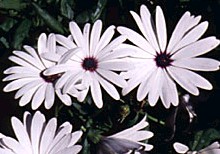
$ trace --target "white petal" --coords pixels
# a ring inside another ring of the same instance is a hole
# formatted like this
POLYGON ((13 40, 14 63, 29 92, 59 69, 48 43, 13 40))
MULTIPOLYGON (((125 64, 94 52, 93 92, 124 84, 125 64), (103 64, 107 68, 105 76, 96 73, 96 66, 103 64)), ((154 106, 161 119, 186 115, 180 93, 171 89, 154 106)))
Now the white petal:
POLYGON ((43 82, 42 79, 38 79, 36 80, 32 80, 34 81, 30 82, 22 87, 17 91, 15 95, 15 99, 16 99, 20 97, 26 93, 31 89, 35 87, 39 87, 42 83, 43 85, 44 80, 43 82))
POLYGON ((59 128, 56 133, 56 135, 52 142, 52 144, 51 142, 48 148, 48 150, 50 150, 57 144, 58 144, 61 139, 65 137, 64 136, 72 131, 72 125, 68 122, 66 122, 62 124, 59 128))
POLYGON ((190 12, 186 11, 188 12, 185 12, 178 22, 172 34, 167 48, 167 52, 170 53, 173 48, 177 43, 182 38, 186 31, 187 30, 185 30, 188 24, 188 22, 190 19, 190 12))
MULTIPOLYGON (((143 82, 143 80, 147 80, 147 78, 148 78, 150 74, 152 69, 154 68, 151 67, 145 67, 147 68, 143 71, 142 69, 138 69, 138 70, 134 72, 130 71, 128 72, 132 72, 131 74, 133 77, 132 78, 128 80, 127 85, 127 86, 123 88, 122 93, 124 95, 125 95, 135 88, 139 84, 143 82), (133 76, 134 74, 138 74, 137 76, 133 76)), ((149 62, 147 63, 151 63, 151 61, 147 60, 146 59, 146 63, 149 62)), ((138 96, 140 93, 141 92, 138 92, 138 96)), ((147 97, 145 96, 147 95, 143 96, 143 97, 147 97)), ((140 90, 143 92, 145 91, 140 90)), ((145 65, 141 66, 144 67, 144 66, 145 65)))
POLYGON ((149 71, 144 78, 144 80, 143 80, 138 88, 137 93, 137 99, 138 101, 142 101, 146 96, 148 94, 151 87, 149 86, 153 83, 151 83, 153 79, 152 76, 155 76, 153 75, 156 71, 156 68, 157 67, 153 68, 150 70, 149 71))
POLYGON ((89 89, 88 86, 85 90, 81 91, 77 97, 77 99, 79 102, 83 102, 85 99, 88 93, 89 89))
POLYGON ((110 60, 122 58, 124 59, 134 54, 135 52, 134 50, 130 50, 130 48, 122 48, 118 49, 118 48, 116 49, 111 52, 107 53, 100 58, 98 56, 99 61, 102 62, 100 61, 110 60))
POLYGON ((45 52, 41 54, 41 57, 47 60, 54 62, 58 62, 61 57, 61 56, 55 53, 51 52, 45 52))
POLYGON ((22 79, 15 80, 6 85, 3 90, 5 92, 13 91, 18 89, 33 81, 35 81, 35 79, 31 78, 20 78, 22 79))
POLYGON ((163 12, 160 6, 157 6, 156 9, 156 29, 159 43, 161 51, 164 52, 167 44, 167 35, 166 24, 163 12))
POLYGON ((47 69, 42 73, 47 76, 48 76, 61 73, 71 70, 75 69, 74 68, 73 66, 66 64, 58 64, 60 65, 56 65, 47 69))
POLYGON ((13 55, 14 54, 24 60, 33 65, 32 69, 36 68, 40 70, 41 70, 45 69, 45 67, 39 57, 40 56, 36 57, 33 57, 30 55, 24 52, 20 51, 13 51, 13 55))
MULTIPOLYGON (((3 143, 13 151, 15 151, 16 154, 21 154, 26 153, 26 150, 23 148, 25 147, 23 147, 14 139, 10 137, 7 137, 3 138, 3 143)), ((14 152, 12 153, 14 154, 14 152)))
POLYGON ((58 152, 68 147, 68 145, 71 139, 71 134, 68 134, 66 135, 60 139, 57 143, 53 145, 52 149, 47 153, 52 154, 53 154, 58 152))
POLYGON ((20 79, 25 77, 28 78, 32 78, 34 79, 32 80, 37 79, 39 78, 39 74, 37 73, 38 74, 31 72, 27 73, 17 74, 19 73, 12 74, 4 78, 2 81, 8 81, 20 79))
POLYGON ((55 153, 56 154, 76 154, 80 152, 82 148, 82 146, 78 145, 74 145, 76 146, 72 146, 64 149, 60 151, 55 153))
POLYGON ((0 153, 7 154, 14 154, 11 150, 7 149, 4 149, 0 148, 0 153))
POLYGON ((47 48, 47 37, 45 33, 43 33, 39 36, 38 41, 38 51, 40 55, 41 53, 42 55, 43 51, 44 53, 47 48))
POLYGON ((105 78, 109 81, 115 84, 120 87, 124 87, 128 84, 126 82, 122 77, 115 73, 114 72, 101 69, 97 69, 97 71, 101 76, 105 78))
POLYGON ((168 71, 172 78, 182 87, 187 91, 194 95, 199 95, 199 91, 198 89, 193 82, 197 82, 191 78, 192 77, 193 77, 192 73, 191 71, 187 71, 187 70, 171 66, 167 68, 168 71), (190 75, 190 77, 189 76, 187 75, 190 75))
POLYGON ((196 41, 204 34, 208 27, 208 22, 202 22, 202 23, 198 25, 185 35, 178 43, 173 49, 172 52, 173 53, 178 50, 185 46, 186 46, 196 41))
POLYGON ((119 100, 120 98, 120 96, 115 87, 110 83, 95 73, 95 76, 100 83, 101 85, 106 91, 110 96, 116 100, 119 100))
POLYGON ((186 75, 188 79, 189 80, 194 81, 191 83, 198 87, 203 89, 210 90, 213 88, 211 83, 207 80, 201 76, 196 73, 193 72, 185 69, 183 69, 180 71, 184 74, 182 74, 183 76, 186 75))
POLYGON ((178 51, 170 58, 175 59, 189 58, 198 56, 206 53, 210 51, 216 47, 220 44, 220 41, 218 40, 214 37, 209 37, 202 39, 183 48, 178 51))
POLYGON ((151 138, 153 135, 153 133, 149 131, 143 130, 142 131, 138 131, 133 133, 132 132, 126 135, 129 135, 125 138, 130 140, 132 141, 135 141, 136 142, 145 140, 151 138))
POLYGON ((167 72, 164 71, 166 70, 163 70, 162 75, 164 79, 163 86, 162 84, 161 94, 160 94, 162 102, 165 107, 165 108, 169 108, 171 103, 172 104, 175 106, 177 106, 179 102, 178 96, 178 92, 176 86, 176 85, 172 79, 168 76, 167 72))
POLYGON ((98 108, 102 108, 103 105, 102 94, 99 82, 98 83, 97 79, 93 79, 91 85, 91 91, 92 97, 95 103, 95 104, 98 108))
POLYGON ((153 147, 154 146, 145 143, 139 142, 137 141, 140 141, 148 139, 152 137, 153 135, 153 133, 145 130, 140 130, 143 129, 148 126, 148 122, 146 120, 146 115, 139 123, 127 129, 113 135, 109 136, 109 138, 115 138, 124 139, 128 141, 130 141, 134 143, 139 144, 145 147, 144 150, 144 151, 148 151, 152 149, 153 147))
POLYGON ((59 88, 57 91, 56 89, 56 93, 57 95, 60 99, 65 105, 70 106, 72 103, 71 97, 70 96, 66 94, 62 94, 59 88))
POLYGON ((129 70, 135 67, 127 61, 120 59, 113 59, 115 60, 110 60, 106 61, 108 60, 101 62, 100 61, 98 67, 105 70, 121 71, 124 71, 129 70))
POLYGON ((141 36, 141 35, 134 31, 128 28, 124 27, 118 27, 117 29, 119 32, 120 33, 127 36, 128 39, 137 46, 141 48, 143 50, 153 55, 155 55, 156 54, 154 49, 152 48, 151 44, 148 43, 146 39, 141 36))
POLYGON ((72 71, 68 71, 64 73, 57 81, 55 85, 56 90, 57 89, 61 89, 68 80, 72 74, 72 71))
POLYGON ((177 153, 184 154, 190 149, 185 145, 181 143, 175 142, 173 145, 174 148, 177 153))
POLYGON ((216 149, 220 148, 220 145, 218 141, 215 141, 215 142, 203 149, 204 150, 212 149, 216 149))
POLYGON ((44 104, 46 109, 50 109, 54 103, 55 97, 55 93, 54 95, 55 91, 52 83, 48 83, 46 88, 45 95, 45 104, 44 104))
POLYGON ((141 17, 145 30, 145 31, 147 34, 148 38, 147 38, 150 43, 158 53, 160 50, 155 34, 154 29, 152 24, 151 15, 149 11, 145 5, 141 5, 140 12, 141 17))
POLYGON ((178 59, 174 61, 173 61, 172 65, 180 67, 189 69, 199 71, 215 71, 219 70, 220 62, 216 60, 209 58, 185 58, 183 59, 178 59))
POLYGON ((18 140, 22 147, 23 146, 27 151, 31 152, 28 150, 30 150, 32 145, 31 145, 29 136, 25 128, 21 122, 21 121, 16 118, 17 117, 12 117, 11 120, 12 126, 15 134, 18 140))
POLYGON ((31 128, 31 141, 34 153, 38 154, 39 152, 40 140, 42 133, 43 127, 45 123, 45 118, 43 114, 38 111, 34 114, 32 121, 31 128))
POLYGON ((83 133, 80 129, 79 131, 75 131, 75 132, 71 134, 71 140, 69 145, 68 146, 68 147, 71 146, 75 145, 81 137, 83 133))
POLYGON ((30 89, 20 98, 19 103, 20 106, 24 106, 30 102, 34 94, 39 87, 40 85, 41 87, 41 83, 39 86, 34 87, 31 89, 30 89))
POLYGON ((29 73, 32 74, 39 74, 40 72, 40 70, 31 69, 27 67, 19 66, 14 66, 12 67, 11 67, 5 70, 4 73, 5 74, 14 74, 12 73, 24 74, 24 75, 29 73))
POLYGON ((47 52, 54 52, 55 54, 56 50, 56 36, 52 33, 53 34, 49 34, 47 43, 47 47, 49 51, 47 52))
POLYGON ((135 21, 138 26, 138 27, 146 39, 149 40, 149 37, 148 37, 146 32, 144 26, 140 17, 136 12, 132 11, 130 11, 130 12, 133 17, 135 21))
POLYGON ((189 30, 198 24, 201 19, 201 16, 199 16, 195 18, 193 17, 195 16, 190 16, 190 13, 188 12, 186 12, 181 18, 178 23, 174 30, 167 48, 167 52, 172 54, 173 53, 173 49, 175 46, 189 30))
POLYGON ((157 102, 159 98, 159 95, 161 91, 164 80, 164 77, 160 76, 162 75, 162 71, 164 71, 162 69, 158 68, 151 77, 152 80, 149 80, 150 84, 149 86, 150 86, 149 94, 148 95, 148 99, 149 103, 151 106, 155 106, 155 105, 157 102))
POLYGON ((100 38, 102 28, 102 24, 101 20, 97 20, 94 24, 91 32, 90 45, 90 56, 96 55, 95 54, 95 50, 100 38))
POLYGON ((90 36, 89 38, 90 34, 90 26, 92 26, 88 23, 86 24, 85 25, 83 30, 84 42, 85 42, 83 48, 83 50, 87 51, 86 54, 86 56, 90 56, 89 55, 90 48, 89 50, 90 46, 90 36))
POLYGON ((83 35, 82 32, 77 24, 78 23, 72 22, 69 23, 69 28, 71 33, 73 37, 75 42, 76 42, 77 46, 82 47, 83 47, 84 43, 83 35))
POLYGON ((54 138, 57 125, 57 120, 56 118, 52 118, 47 124, 42 135, 40 144, 39 148, 40 150, 40 154, 48 153, 47 152, 49 146, 52 142, 54 138))
POLYGON ((35 110, 41 105, 45 98, 45 95, 47 84, 43 84, 45 85, 40 86, 37 90, 33 97, 32 103, 31 106, 33 110, 35 110))
POLYGON ((67 93, 72 89, 76 87, 74 87, 78 81, 82 78, 83 72, 77 72, 75 73, 70 76, 69 77, 68 81, 66 82, 62 90, 64 94, 65 93, 67 93))
POLYGON ((116 48, 127 39, 126 38, 124 35, 122 35, 116 38, 112 41, 111 42, 111 43, 104 47, 103 50, 99 51, 98 50, 96 56, 101 58, 103 56, 107 53, 110 52, 116 48))
POLYGON ((60 64, 64 64, 65 63, 72 58, 72 56, 76 55, 77 52, 81 51, 82 53, 82 49, 80 48, 76 48, 68 50, 65 54, 63 54, 58 63, 60 64))
POLYGON ((62 35, 57 34, 56 37, 57 42, 59 43, 68 49, 72 49, 77 47, 71 40, 67 38, 62 35))
POLYGON ((109 45, 109 43, 113 36, 115 32, 115 26, 112 26, 108 27, 102 35, 96 47, 95 52, 102 50, 108 43, 109 45))
POLYGON ((30 132, 32 120, 32 115, 27 111, 25 111, 23 117, 23 124, 25 128, 25 129, 27 132, 29 136, 30 139, 30 132))
MULTIPOLYGON (((34 56, 34 59, 38 61, 40 63, 42 63, 38 53, 35 51, 35 49, 30 46, 24 45, 23 47, 33 58, 34 56)), ((19 51, 18 54, 15 50, 13 53, 22 58, 23 57, 19 55, 19 51)))
POLYGON ((9 59, 10 60, 15 63, 22 66, 27 67, 31 68, 29 69, 33 69, 36 67, 32 64, 31 64, 23 59, 20 58, 16 56, 10 56, 9 59))

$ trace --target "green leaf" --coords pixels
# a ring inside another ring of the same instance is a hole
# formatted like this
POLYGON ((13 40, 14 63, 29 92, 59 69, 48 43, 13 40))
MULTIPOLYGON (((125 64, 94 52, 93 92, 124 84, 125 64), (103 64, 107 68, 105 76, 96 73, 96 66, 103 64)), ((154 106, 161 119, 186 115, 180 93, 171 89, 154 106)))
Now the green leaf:
POLYGON ((94 12, 92 13, 91 18, 91 19, 93 23, 98 19, 99 19, 99 18, 101 15, 107 3, 107 0, 99 0, 97 4, 97 6, 94 12))
POLYGON ((59 33, 62 33, 63 35, 64 31, 62 24, 55 19, 54 17, 49 14, 39 6, 35 3, 32 3, 33 6, 36 11, 41 18, 43 19, 47 26, 48 26, 55 31, 59 33))
POLYGON ((5 9, 10 9, 19 10, 23 9, 28 5, 26 3, 22 2, 19 0, 0 0, 0 8, 5 9))
POLYGON ((82 23, 83 24, 89 21, 90 17, 90 12, 88 11, 83 11, 83 12, 77 15, 76 18, 76 22, 78 23, 82 23))
POLYGON ((7 40, 5 39, 7 38, 1 37, 0 38, 0 42, 6 47, 4 48, 9 48, 9 44, 7 40))
POLYGON ((86 138, 83 142, 83 147, 82 145, 83 148, 81 152, 83 154, 90 154, 90 145, 87 139, 86 138))
POLYGON ((215 129, 211 128, 209 129, 204 131, 204 130, 197 132, 195 135, 193 143, 191 147, 193 147, 190 149, 194 150, 198 150, 196 151, 200 150, 205 147, 211 144, 211 142, 215 140, 220 139, 220 133, 215 129))
POLYGON ((69 0, 71 1, 67 0, 61 0, 61 9, 60 7, 61 11, 61 14, 71 20, 73 19, 74 15, 74 11, 72 10, 72 6, 74 6, 74 1, 72 0, 73 1, 69 0))
POLYGON ((18 49, 20 49, 22 45, 23 40, 27 37, 32 23, 30 20, 26 19, 24 19, 19 25, 15 32, 13 39, 13 40, 12 44, 13 48, 18 49))
POLYGON ((6 18, 6 19, 0 26, 0 27, 3 31, 7 32, 18 22, 14 19, 10 18, 6 18))

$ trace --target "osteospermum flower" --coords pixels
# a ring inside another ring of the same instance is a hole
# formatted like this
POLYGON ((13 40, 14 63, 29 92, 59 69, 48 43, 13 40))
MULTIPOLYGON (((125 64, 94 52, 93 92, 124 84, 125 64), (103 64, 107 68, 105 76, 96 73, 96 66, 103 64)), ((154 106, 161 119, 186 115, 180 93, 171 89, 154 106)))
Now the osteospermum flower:
POLYGON ((220 152, 220 146, 219 142, 215 142, 208 146, 203 149, 202 149, 198 151, 189 151, 189 147, 181 143, 177 142, 176 141, 173 145, 174 148, 177 153, 182 154, 219 154, 220 152))
MULTIPOLYGON (((78 101, 82 102, 85 98, 90 88, 92 97, 97 107, 100 108, 103 106, 101 87, 114 99, 119 100, 120 97, 116 89, 113 85, 114 84, 120 87, 126 87, 126 81, 117 73, 114 71, 121 71, 128 70, 131 65, 122 57, 126 57, 129 53, 121 47, 120 50, 118 46, 126 40, 125 36, 120 36, 111 41, 115 31, 115 26, 111 26, 105 30, 101 37, 102 26, 102 22, 98 19, 94 24, 90 33, 90 25, 88 22, 85 26, 82 33, 78 25, 74 22, 70 22, 69 26, 71 34, 71 37, 65 37, 61 35, 56 35, 57 41, 67 49, 63 49, 64 53, 62 57, 59 61, 59 65, 50 68, 44 71, 45 75, 49 75, 58 74, 64 70, 65 74, 59 79, 56 85, 57 88, 63 88, 63 93, 67 93, 71 94, 72 87, 74 86, 74 81, 78 81, 85 87, 77 97, 78 101), (114 49, 118 48, 118 50, 114 49)), ((52 55, 48 57, 52 57, 57 57, 52 55)))
POLYGON ((43 71, 47 68, 55 65, 57 63, 46 60, 41 57, 41 54, 49 52, 56 53, 56 42, 54 34, 50 34, 47 39, 46 34, 42 33, 38 40, 38 49, 36 52, 34 48, 28 46, 24 46, 24 49, 28 52, 20 51, 13 51, 13 55, 8 58, 19 66, 13 66, 4 71, 4 74, 10 74, 2 81, 13 81, 5 86, 4 91, 7 92, 17 90, 15 97, 16 99, 20 98, 19 105, 23 106, 31 102, 32 109, 37 109, 43 102, 46 109, 50 109, 54 103, 55 97, 55 92, 62 102, 67 105, 71 105, 71 97, 66 94, 62 94, 60 90, 54 88, 54 84, 58 78, 62 75, 62 73, 49 76, 44 76, 43 71))
POLYGON ((18 119, 12 116, 11 121, 13 129, 17 138, 17 141, 13 138, 7 136, 3 136, 0 140, 0 153, 3 154, 76 154, 81 150, 82 146, 75 144, 79 139, 82 135, 82 131, 78 131, 71 133, 72 129, 72 125, 68 122, 63 123, 57 130, 57 118, 52 118, 46 123, 45 117, 41 112, 37 111, 32 118, 31 114, 29 112, 25 112, 23 118, 23 123, 18 119))
POLYGON ((105 137, 102 138, 98 145, 98 148, 97 153, 100 154, 106 154, 115 153, 122 154, 135 152, 135 154, 139 154, 144 151, 149 151, 154 147, 151 145, 146 143, 146 139, 147 140, 153 136, 153 133, 143 129, 146 128, 148 126, 148 122, 146 120, 146 115, 140 122, 132 127, 129 128, 113 135, 105 137))
POLYGON ((208 52, 219 45, 219 41, 213 36, 198 40, 205 32, 208 26, 208 22, 203 22, 199 24, 201 17, 197 17, 191 16, 189 12, 186 12, 180 19, 175 28, 168 43, 167 32, 166 24, 163 12, 161 8, 157 5, 155 17, 155 24, 152 24, 152 18, 150 13, 146 6, 142 5, 140 9, 140 17, 136 12, 130 11, 137 24, 142 34, 142 35, 126 27, 118 27, 118 30, 121 34, 126 35, 131 42, 136 45, 129 47, 137 50, 136 55, 133 55, 134 59, 133 59, 136 64, 136 68, 124 74, 124 78, 129 79, 127 86, 123 90, 123 94, 125 95, 139 85, 137 92, 137 98, 140 102, 148 95, 149 105, 154 106, 160 97, 164 106, 168 109, 172 103, 175 106, 179 104, 178 95, 175 81, 184 89, 194 95, 199 95, 198 87, 204 89, 210 90, 212 87, 211 83, 201 76, 192 71, 214 71, 219 69, 219 61, 213 59, 197 57, 208 52))

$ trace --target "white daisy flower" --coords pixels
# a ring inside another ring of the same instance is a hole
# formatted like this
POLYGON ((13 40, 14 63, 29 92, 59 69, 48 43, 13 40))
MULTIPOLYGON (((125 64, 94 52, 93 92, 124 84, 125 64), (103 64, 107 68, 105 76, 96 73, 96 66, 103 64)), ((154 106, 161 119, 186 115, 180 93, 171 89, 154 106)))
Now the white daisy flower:
POLYGON ((115 134, 110 136, 104 137, 103 138, 98 145, 98 154, 103 154, 118 153, 122 154, 135 152, 135 154, 139 154, 144 151, 148 151, 152 150, 153 146, 144 142, 153 136, 153 133, 143 129, 145 128, 149 125, 147 121, 146 120, 146 115, 140 122, 132 127, 115 134))
POLYGON ((37 111, 32 118, 31 114, 29 112, 25 112, 23 118, 23 123, 18 119, 12 116, 11 121, 13 129, 17 138, 17 141, 13 138, 7 136, 3 136, 0 141, 0 153, 3 154, 76 154, 81 150, 82 146, 78 145, 75 145, 76 143, 82 135, 82 131, 78 131, 71 133, 72 129, 72 125, 68 122, 63 123, 57 130, 57 118, 52 118, 46 123, 45 117, 41 112, 37 111))
POLYGON ((57 66, 45 70, 44 74, 47 75, 59 74, 61 71, 65 71, 65 73, 58 81, 56 85, 57 88, 63 88, 63 93, 67 93, 71 94, 71 90, 74 85, 73 83, 80 80, 84 86, 84 90, 77 96, 78 101, 82 102, 85 98, 90 88, 92 97, 95 103, 98 108, 102 108, 103 104, 101 88, 101 85, 109 95, 116 100, 120 100, 120 96, 116 88, 112 85, 114 84, 120 87, 126 87, 126 81, 117 73, 115 71, 119 72, 130 69, 130 64, 124 59, 129 53, 122 47, 118 47, 127 39, 123 35, 118 37, 111 41, 115 31, 115 26, 111 26, 107 28, 101 37, 102 26, 102 22, 98 19, 94 24, 90 33, 90 24, 88 23, 85 25, 82 33, 78 25, 74 22, 70 22, 69 26, 72 37, 67 38, 61 35, 56 35, 57 41, 64 47, 68 50, 66 53, 64 53, 57 66))
POLYGON ((205 148, 198 151, 189 151, 189 147, 181 143, 177 142, 176 141, 173 145, 174 148, 177 153, 182 154, 219 154, 220 152, 220 146, 219 142, 215 142, 205 148))
POLYGON ((15 98, 16 99, 20 98, 19 105, 23 106, 31 102, 32 109, 37 109, 43 102, 46 109, 50 109, 54 103, 55 97, 55 93, 65 105, 71 105, 71 97, 66 94, 62 94, 60 90, 54 88, 54 84, 58 78, 62 75, 62 73, 49 76, 43 75, 43 71, 47 68, 54 66, 57 63, 43 59, 40 55, 47 52, 56 53, 56 40, 54 34, 50 34, 47 39, 46 34, 42 33, 38 40, 38 49, 36 53, 35 49, 29 46, 24 46, 24 49, 28 52, 20 51, 13 51, 14 55, 9 57, 10 60, 19 65, 11 67, 4 71, 4 74, 10 74, 2 81, 13 81, 5 86, 4 91, 7 92, 18 90, 16 93, 15 98))
POLYGON ((211 83, 201 76, 192 71, 215 71, 219 69, 220 62, 214 59, 197 57, 208 52, 218 46, 220 42, 213 36, 198 40, 205 32, 208 26, 208 22, 203 22, 199 24, 201 17, 197 17, 191 16, 189 12, 186 12, 181 18, 177 24, 168 43, 167 42, 167 31, 166 24, 163 12, 161 8, 157 5, 155 17, 155 27, 151 20, 152 18, 150 13, 146 6, 142 5, 140 9, 140 17, 136 12, 130 11, 137 24, 142 34, 142 35, 126 27, 118 27, 118 31, 122 34, 127 35, 128 39, 137 46, 130 45, 130 49, 134 49, 138 52, 133 56, 133 60, 136 65, 136 69, 131 70, 123 74, 124 78, 129 79, 127 86, 122 91, 123 95, 127 94, 133 89, 139 85, 137 92, 137 97, 138 101, 142 101, 148 94, 148 101, 151 106, 155 105, 160 97, 164 106, 168 109, 172 103, 176 107, 179 102, 175 81, 184 89, 194 95, 199 95, 198 87, 204 89, 210 90, 212 87, 211 83))

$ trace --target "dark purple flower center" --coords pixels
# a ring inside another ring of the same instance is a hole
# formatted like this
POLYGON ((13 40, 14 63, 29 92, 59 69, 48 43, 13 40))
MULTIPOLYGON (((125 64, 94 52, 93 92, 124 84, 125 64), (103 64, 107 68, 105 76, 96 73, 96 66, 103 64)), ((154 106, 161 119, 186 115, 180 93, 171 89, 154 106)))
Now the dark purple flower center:
POLYGON ((43 72, 43 70, 40 74, 40 75, 44 80, 46 82, 50 83, 54 83, 57 79, 61 77, 63 75, 61 73, 48 76, 44 75, 43 72))
POLYGON ((156 63, 158 67, 165 68, 168 66, 170 66, 173 61, 171 58, 171 55, 166 53, 167 52, 160 52, 162 53, 157 53, 156 57, 155 58, 156 63))
POLYGON ((82 65, 83 69, 85 69, 87 71, 91 71, 92 72, 96 70, 98 66, 98 61, 93 57, 89 57, 87 58, 86 58, 83 60, 82 65))

